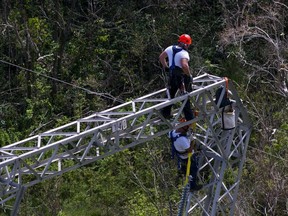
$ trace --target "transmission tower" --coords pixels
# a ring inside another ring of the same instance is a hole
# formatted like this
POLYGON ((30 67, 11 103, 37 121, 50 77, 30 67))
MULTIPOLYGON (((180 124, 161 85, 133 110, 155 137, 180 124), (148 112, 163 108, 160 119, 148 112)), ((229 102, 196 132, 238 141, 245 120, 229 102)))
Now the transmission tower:
MULTIPOLYGON (((4 206, 8 203, 14 203, 11 215, 16 216, 26 188, 48 179, 89 164, 118 152, 135 146, 166 134, 176 127, 180 127, 184 124, 197 124, 193 135, 201 151, 199 176, 199 180, 204 184, 204 188, 196 193, 188 193, 183 199, 183 215, 194 215, 198 213, 204 215, 233 215, 235 210, 236 202, 243 165, 245 161, 247 147, 251 131, 251 125, 246 111, 231 81, 228 87, 231 94, 231 98, 234 102, 236 125, 234 129, 225 131, 221 129, 221 110, 215 102, 215 93, 218 88, 227 84, 226 79, 208 74, 203 74, 193 79, 193 92, 179 96, 173 99, 167 98, 166 93, 167 89, 163 89, 103 111, 95 113, 89 116, 0 148, 0 205, 4 206), (178 124, 178 120, 188 99, 190 99, 193 106, 198 112, 198 116, 186 123, 178 124), (173 104, 173 119, 167 120, 161 114, 160 109, 173 104)), ((223 89, 221 97, 225 94, 223 89)))

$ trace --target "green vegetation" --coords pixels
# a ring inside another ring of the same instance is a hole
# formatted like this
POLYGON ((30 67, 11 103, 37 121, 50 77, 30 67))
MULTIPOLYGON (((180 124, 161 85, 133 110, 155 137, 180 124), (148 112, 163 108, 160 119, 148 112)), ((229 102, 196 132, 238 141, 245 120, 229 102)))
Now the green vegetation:
MULTIPOLYGON (((240 188, 237 215, 288 215, 287 203, 288 195, 288 153, 287 149, 288 135, 288 91, 287 34, 288 36, 287 1, 211 1, 180 0, 172 1, 134 1, 128 0, 116 1, 63 1, 47 0, 37 1, 25 0, 21 1, 5 0, 0 3, 1 18, 0 37, 1 60, 0 65, 0 145, 3 146, 58 126, 87 115, 89 113, 98 111, 164 87, 158 57, 165 47, 176 42, 179 34, 186 33, 192 35, 193 43, 190 50, 192 71, 195 76, 204 72, 233 79, 253 122, 254 129, 248 149, 246 163, 240 188), (101 97, 88 91, 107 94, 101 97)), ((65 174, 29 188, 25 193, 19 216, 56 215, 60 216, 141 215, 175 215, 182 188, 175 184, 176 176, 175 164, 167 157, 169 153, 166 136, 140 146, 117 154, 91 165, 65 174)), ((9 210, 2 209, 0 215, 8 215, 9 210)))

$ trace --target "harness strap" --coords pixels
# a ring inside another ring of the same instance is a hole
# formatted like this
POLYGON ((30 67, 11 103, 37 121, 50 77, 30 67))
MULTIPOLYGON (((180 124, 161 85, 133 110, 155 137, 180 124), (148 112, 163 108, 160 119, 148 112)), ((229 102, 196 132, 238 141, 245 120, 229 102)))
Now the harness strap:
POLYGON ((175 68, 175 56, 178 52, 182 51, 182 48, 177 48, 176 45, 173 45, 172 50, 173 50, 173 54, 172 63, 169 69, 170 69, 170 71, 174 70, 175 68))
POLYGON ((226 93, 228 93, 229 83, 229 79, 226 77, 224 77, 226 90, 226 93))

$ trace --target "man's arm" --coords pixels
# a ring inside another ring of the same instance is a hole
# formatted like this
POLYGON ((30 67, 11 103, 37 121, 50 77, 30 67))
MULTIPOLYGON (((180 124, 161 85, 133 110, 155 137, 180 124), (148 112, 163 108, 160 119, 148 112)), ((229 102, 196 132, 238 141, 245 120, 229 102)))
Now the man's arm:
POLYGON ((187 145, 186 143, 187 147, 189 145, 189 148, 188 148, 184 150, 188 153, 190 153, 194 150, 194 146, 192 141, 189 141, 189 139, 187 139, 187 145), (191 143, 189 143, 189 142, 190 142, 191 143))
POLYGON ((188 62, 188 59, 184 58, 181 59, 181 64, 183 72, 187 75, 190 76, 191 74, 190 75, 190 70, 188 62))
POLYGON ((167 68, 169 68, 169 67, 167 63, 166 59, 168 56, 166 52, 164 51, 160 54, 159 58, 159 62, 160 61, 164 70, 167 68))

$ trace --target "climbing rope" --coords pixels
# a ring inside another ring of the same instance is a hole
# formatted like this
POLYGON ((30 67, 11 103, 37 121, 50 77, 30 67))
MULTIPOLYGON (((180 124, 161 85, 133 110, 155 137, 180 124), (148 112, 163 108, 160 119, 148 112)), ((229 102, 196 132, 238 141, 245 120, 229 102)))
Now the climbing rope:
MULTIPOLYGON (((192 176, 190 176, 190 170, 191 164, 192 152, 191 152, 189 153, 188 154, 188 159, 186 173, 185 186, 183 189, 181 200, 179 206, 178 212, 178 216, 182 216, 183 215, 184 207, 185 209, 185 204, 187 201, 190 189, 190 185, 189 181, 191 180, 192 176)), ((196 122, 191 125, 192 131, 192 136, 194 132, 195 134, 196 126, 196 122)), ((192 142, 193 150, 195 150, 195 141, 194 139, 190 142, 192 142)), ((195 111, 194 114, 195 117, 198 116, 198 111, 195 111)))
MULTIPOLYGON (((192 152, 191 152, 189 153, 188 154, 188 159, 186 173, 185 185, 188 184, 189 177, 190 173, 191 161, 192 156, 192 152)), ((196 122, 195 122, 191 125, 192 131, 192 136, 194 132, 195 134, 196 126, 196 122)), ((193 150, 195 150, 195 139, 194 139, 190 142, 192 142, 193 150)), ((195 111, 194 114, 195 117, 199 116, 198 115, 198 111, 195 111)))

